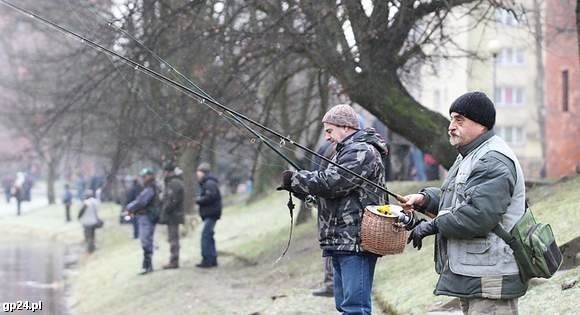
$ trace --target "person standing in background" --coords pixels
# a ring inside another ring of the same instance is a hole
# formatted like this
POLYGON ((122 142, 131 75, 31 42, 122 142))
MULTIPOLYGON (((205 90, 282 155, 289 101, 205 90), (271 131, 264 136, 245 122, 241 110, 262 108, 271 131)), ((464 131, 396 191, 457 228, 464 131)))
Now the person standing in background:
POLYGON ((65 184, 64 189, 64 191, 62 199, 63 204, 65 207, 65 212, 66 222, 70 222, 71 220, 70 214, 70 210, 72 203, 73 195, 68 184, 65 184))
POLYGON ((174 269, 179 268, 179 252, 180 248, 179 241, 179 225, 184 223, 184 209, 183 205, 184 201, 184 187, 182 177, 176 173, 176 168, 174 164, 169 164, 164 167, 164 180, 165 184, 163 194, 162 204, 160 213, 159 224, 166 224, 168 229, 168 240, 170 244, 170 256, 169 263, 163 266, 163 269, 174 269))
POLYGON ((138 273, 141 275, 146 275, 153 272, 152 258, 154 246, 154 236, 155 228, 158 218, 157 218, 159 203, 159 195, 157 186, 155 180, 155 174, 153 170, 145 167, 140 173, 143 185, 143 189, 134 201, 133 201, 126 206, 126 210, 132 215, 136 216, 139 224, 139 236, 143 252, 142 272, 138 273))
POLYGON ((87 247, 87 251, 89 254, 94 252, 96 248, 95 245, 95 232, 98 227, 100 220, 98 215, 98 211, 99 201, 93 197, 91 190, 84 193, 85 199, 81 208, 78 215, 78 218, 83 227, 84 235, 85 242, 87 247))
POLYGON ((201 241, 201 249, 202 261, 195 267, 202 268, 208 268, 217 267, 217 252, 215 244, 214 233, 216 222, 220 219, 222 210, 221 194, 219 188, 219 183, 216 177, 211 174, 209 163, 202 163, 198 166, 196 175, 199 181, 199 196, 196 201, 199 206, 199 213, 203 221, 203 227, 201 241))

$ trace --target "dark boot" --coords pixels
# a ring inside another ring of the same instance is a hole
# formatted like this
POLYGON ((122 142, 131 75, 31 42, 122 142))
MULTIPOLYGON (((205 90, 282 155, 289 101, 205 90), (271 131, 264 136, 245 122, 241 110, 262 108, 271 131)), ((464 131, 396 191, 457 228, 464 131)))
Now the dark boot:
POLYGON ((179 264, 175 262, 171 262, 167 264, 162 267, 164 269, 175 269, 179 268, 179 264))
POLYGON ((217 262, 212 263, 208 263, 208 262, 203 261, 200 263, 195 265, 196 267, 201 268, 212 268, 217 267, 217 262))
POLYGON ((138 274, 142 275, 147 274, 153 271, 152 260, 152 252, 147 250, 144 247, 143 257, 143 261, 142 265, 143 271, 140 273, 138 274))
POLYGON ((334 296, 332 287, 323 286, 312 291, 312 295, 314 296, 327 297, 332 297, 334 296))
POLYGON ((153 268, 151 267, 147 267, 149 268, 143 268, 145 269, 138 274, 139 275, 146 275, 153 272, 153 268))

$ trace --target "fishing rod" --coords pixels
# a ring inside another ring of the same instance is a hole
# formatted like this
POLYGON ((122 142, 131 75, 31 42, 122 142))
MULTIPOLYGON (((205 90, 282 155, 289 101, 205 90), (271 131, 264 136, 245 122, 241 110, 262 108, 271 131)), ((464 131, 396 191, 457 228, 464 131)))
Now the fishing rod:
MULTIPOLYGON (((364 181, 372 186, 381 190, 401 202, 407 201, 403 196, 392 192, 380 185, 344 167, 316 152, 300 144, 272 129, 259 123, 244 115, 223 105, 199 92, 193 90, 145 66, 90 40, 85 37, 58 24, 40 16, 30 11, 15 5, 5 0, 0 0, 1 3, 16 11, 39 21, 63 33, 71 36, 97 50, 117 58, 124 63, 133 67, 137 71, 139 71, 157 80, 170 85, 183 93, 196 97, 199 102, 205 105, 206 102, 218 107, 225 112, 233 116, 257 126, 281 139, 279 143, 284 144, 288 142, 304 151, 316 156, 333 165, 345 172, 364 181)), ((276 149, 275 151, 287 162, 299 170, 301 169, 292 162, 284 155, 276 149)))

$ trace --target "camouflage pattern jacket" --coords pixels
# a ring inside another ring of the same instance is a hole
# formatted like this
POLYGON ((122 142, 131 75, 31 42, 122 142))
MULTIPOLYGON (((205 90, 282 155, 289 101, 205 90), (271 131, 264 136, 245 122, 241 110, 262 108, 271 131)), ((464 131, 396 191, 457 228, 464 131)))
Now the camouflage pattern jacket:
MULTIPOLYGON (((292 176, 291 187, 293 192, 305 195, 309 194, 318 197, 319 242, 322 250, 360 251, 360 229, 363 210, 365 206, 383 204, 387 201, 385 193, 360 179, 351 175, 331 164, 325 170, 313 171, 299 171, 292 176)), ((336 154, 334 158, 334 162, 382 186, 386 183, 383 157, 387 155, 386 143, 373 129, 369 128, 364 130, 360 130, 346 138, 336 146, 336 154)))

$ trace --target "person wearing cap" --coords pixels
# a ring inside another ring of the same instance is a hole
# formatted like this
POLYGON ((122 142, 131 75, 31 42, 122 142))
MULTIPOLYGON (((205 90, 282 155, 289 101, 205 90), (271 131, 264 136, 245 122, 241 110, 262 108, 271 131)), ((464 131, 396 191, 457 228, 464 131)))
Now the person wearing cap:
POLYGON ((136 199, 129 203, 126 207, 126 211, 132 215, 136 216, 139 224, 139 237, 143 251, 142 271, 139 275, 146 275, 153 271, 152 259, 153 251, 153 242, 155 229, 155 225, 158 219, 159 199, 157 186, 155 180, 155 174, 153 170, 145 167, 140 173, 143 186, 143 190, 139 194, 136 199))
POLYGON ((165 184, 163 194, 162 204, 158 224, 166 224, 168 229, 168 240, 170 244, 170 256, 169 263, 163 266, 163 269, 174 269, 179 268, 179 224, 184 224, 184 207, 183 203, 184 199, 184 189, 182 177, 176 173, 176 166, 170 163, 164 166, 164 182, 165 184))
POLYGON ((218 179, 211 173, 209 164, 204 162, 199 165, 196 173, 199 183, 199 195, 195 201, 199 207, 199 213, 203 221, 203 226, 201 238, 201 251, 202 261, 195 267, 202 268, 208 268, 217 267, 217 254, 214 236, 214 231, 217 220, 220 219, 222 211, 222 202, 218 179))
MULTIPOLYGON (((371 314, 371 293, 375 266, 378 256, 361 248, 360 232, 363 210, 368 205, 379 205, 387 203, 387 196, 382 190, 332 164, 322 170, 308 171, 304 170, 296 171, 287 170, 282 173, 282 184, 277 190, 285 189, 297 195, 312 195, 317 197, 319 229, 319 241, 324 257, 328 256, 332 257, 335 306, 338 311, 344 314, 371 314)), ((333 106, 322 118, 326 140, 336 145, 336 153, 333 158, 334 162, 378 185, 382 186, 386 184, 383 158, 387 153, 385 142, 372 128, 360 130, 358 116, 352 107, 345 104, 333 106)))
POLYGON ((405 196, 407 202, 403 204, 404 208, 422 212, 429 212, 437 215, 434 220, 419 223, 411 232, 408 241, 421 250, 423 237, 435 234, 435 270, 440 276, 433 294, 459 297, 463 314, 518 314, 517 300, 527 292, 528 283, 521 280, 518 268, 511 247, 492 231, 498 224, 509 232, 525 212, 525 190, 523 173, 516 156, 503 140, 493 133, 496 115, 494 105, 483 92, 470 92, 459 97, 452 104, 449 111, 451 120, 448 129, 451 144, 458 150, 458 155, 440 189, 433 187, 423 189, 420 193, 405 196))

